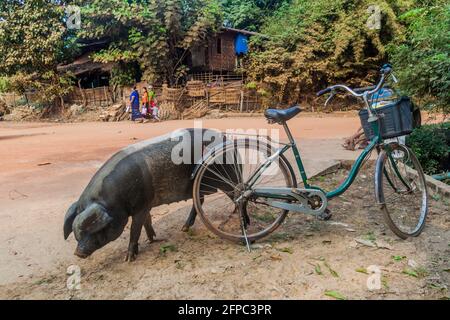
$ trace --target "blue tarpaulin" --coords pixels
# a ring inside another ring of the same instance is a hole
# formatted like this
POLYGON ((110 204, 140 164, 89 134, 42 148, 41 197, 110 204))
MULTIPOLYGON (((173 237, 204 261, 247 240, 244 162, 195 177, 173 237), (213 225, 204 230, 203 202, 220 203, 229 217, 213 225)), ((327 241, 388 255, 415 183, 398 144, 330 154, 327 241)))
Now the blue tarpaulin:
POLYGON ((248 36, 243 34, 238 34, 236 37, 235 42, 235 46, 236 54, 238 55, 247 54, 249 50, 248 49, 248 36))

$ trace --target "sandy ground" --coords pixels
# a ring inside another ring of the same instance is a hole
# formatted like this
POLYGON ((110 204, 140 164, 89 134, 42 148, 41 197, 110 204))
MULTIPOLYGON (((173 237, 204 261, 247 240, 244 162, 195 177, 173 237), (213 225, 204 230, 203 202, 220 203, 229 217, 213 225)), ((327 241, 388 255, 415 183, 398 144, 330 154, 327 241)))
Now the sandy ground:
MULTIPOLYGON (((139 299, 210 298, 296 298, 313 299, 330 298, 325 295, 327 290, 334 290, 350 299, 373 298, 440 298, 448 296, 447 292, 450 242, 447 200, 433 200, 431 217, 424 237, 401 242, 386 229, 374 203, 370 172, 363 176, 347 195, 332 204, 335 215, 332 222, 319 222, 311 218, 293 215, 279 231, 270 238, 257 244, 252 253, 246 253, 245 248, 216 239, 198 222, 190 234, 181 233, 180 229, 191 206, 190 202, 161 207, 151 211, 156 231, 162 242, 150 244, 141 239, 141 254, 133 264, 124 263, 128 239, 128 232, 87 260, 80 260, 73 255, 76 243, 72 236, 65 242, 62 236, 62 223, 67 208, 77 199, 96 170, 113 154, 124 146, 181 128, 194 127, 194 121, 172 121, 158 124, 104 123, 54 124, 48 123, 0 123, 0 298, 96 299, 100 298, 139 299), (383 277, 383 289, 372 292, 367 289, 367 274, 355 271, 371 265, 380 266, 383 277), (67 290, 67 268, 72 265, 81 267, 81 290, 67 290), (390 250, 355 245, 354 239, 359 237, 375 238, 389 244, 390 250), (403 273, 410 262, 415 267, 417 277, 403 273)), ((340 146, 343 139, 356 131, 360 123, 352 113, 336 116, 308 115, 291 120, 290 126, 304 156, 307 169, 314 174, 333 163, 335 159, 354 159, 359 153, 344 151, 340 146)), ((203 121, 203 127, 221 129, 278 128, 267 124, 263 118, 237 118, 203 121)), ((342 178, 339 174, 318 182, 329 188, 342 178)))

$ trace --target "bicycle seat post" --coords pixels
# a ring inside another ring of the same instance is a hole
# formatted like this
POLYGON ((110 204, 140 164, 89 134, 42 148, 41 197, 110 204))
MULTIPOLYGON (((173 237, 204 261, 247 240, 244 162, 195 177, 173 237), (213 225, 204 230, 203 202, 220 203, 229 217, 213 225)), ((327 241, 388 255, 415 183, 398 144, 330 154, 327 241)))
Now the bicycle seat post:
POLYGON ((287 122, 283 122, 282 124, 287 135, 290 143, 292 145, 294 145, 296 142, 291 132, 289 126, 288 128, 287 122))

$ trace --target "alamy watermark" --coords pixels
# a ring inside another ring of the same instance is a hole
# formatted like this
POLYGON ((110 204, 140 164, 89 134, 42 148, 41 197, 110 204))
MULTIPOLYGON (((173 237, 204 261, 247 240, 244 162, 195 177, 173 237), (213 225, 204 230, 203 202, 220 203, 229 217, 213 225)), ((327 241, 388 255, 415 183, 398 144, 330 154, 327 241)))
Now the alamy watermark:
POLYGON ((369 273, 369 276, 367 280, 367 288, 371 291, 377 291, 382 289, 382 277, 381 268, 377 266, 373 265, 367 268, 367 272, 369 273))
POLYGON ((376 5, 370 5, 367 10, 367 11, 370 15, 366 23, 367 28, 371 30, 380 30, 381 28, 382 12, 380 6, 376 5))
POLYGON ((70 5, 65 8, 65 12, 67 17, 66 23, 67 29, 72 30, 77 30, 81 29, 81 10, 79 6, 74 5, 70 5))
POLYGON ((66 282, 66 286, 68 290, 73 291, 77 291, 81 290, 81 268, 76 265, 72 265, 68 267, 66 272, 68 277, 66 282))

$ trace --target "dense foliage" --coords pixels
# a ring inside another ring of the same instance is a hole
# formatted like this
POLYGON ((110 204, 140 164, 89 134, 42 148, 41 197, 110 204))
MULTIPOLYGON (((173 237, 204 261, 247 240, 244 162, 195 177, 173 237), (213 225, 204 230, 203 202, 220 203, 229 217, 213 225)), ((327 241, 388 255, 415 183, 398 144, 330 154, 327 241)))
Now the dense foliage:
POLYGON ((323 88, 328 84, 338 82, 349 82, 354 85, 362 86, 374 80, 375 73, 381 64, 387 60, 386 47, 394 37, 399 36, 403 31, 396 18, 396 8, 387 1, 381 1, 377 2, 382 12, 381 30, 371 29, 367 25, 372 13, 368 11, 373 1, 349 0, 345 1, 337 0, 319 0, 315 1, 293 0, 290 4, 286 4, 279 10, 265 24, 262 31, 269 39, 255 38, 253 42, 254 52, 251 56, 248 68, 253 78, 266 84, 277 96, 281 100, 299 100, 299 95, 313 92, 323 88))
POLYGON ((57 65, 71 49, 68 33, 64 24, 64 10, 62 1, 40 0, 21 1, 17 0, 3 1, 0 7, 0 76, 8 76, 9 87, 20 93, 30 90, 37 90, 40 94, 40 100, 52 103, 70 90, 70 82, 68 78, 57 73, 57 65))
POLYGON ((421 104, 449 113, 450 77, 449 41, 450 37, 450 7, 447 0, 383 0, 375 2, 380 14, 379 28, 369 27, 376 13, 371 0, 110 0, 5 0, 0 2, 0 80, 0 90, 38 90, 47 101, 53 101, 67 92, 72 84, 68 75, 57 73, 57 66, 78 53, 78 46, 95 41, 107 43, 106 48, 93 56, 96 61, 117 63, 112 72, 110 85, 127 85, 141 79, 151 82, 176 84, 188 74, 187 60, 189 49, 204 46, 207 40, 224 25, 259 32, 262 36, 251 38, 251 52, 244 66, 256 89, 274 102, 295 102, 332 83, 343 82, 356 86, 362 86, 374 82, 381 63, 392 61, 401 81, 401 87, 421 104), (79 31, 67 30, 64 5, 77 4, 82 8, 82 27, 79 31))
POLYGON ((404 41, 399 40, 390 46, 391 60, 395 64, 397 73, 406 92, 421 100, 421 104, 445 113, 450 114, 450 4, 446 1, 431 1, 427 5, 412 9, 399 17, 400 21, 406 25, 406 36, 404 41))
POLYGON ((415 130, 407 140, 407 144, 413 149, 424 169, 425 173, 432 175, 438 173, 446 172, 450 171, 450 122, 437 125, 427 125, 415 130))
POLYGON ((290 0, 222 0, 222 9, 223 7, 225 25, 230 27, 252 31, 259 31, 266 20, 279 8, 290 0))
POLYGON ((107 39, 110 43, 109 47, 95 56, 96 61, 107 62, 119 62, 127 64, 138 63, 143 73, 143 79, 152 82, 167 82, 173 85, 188 71, 183 63, 188 50, 196 46, 203 45, 208 36, 217 31, 223 21, 219 3, 215 0, 169 0, 165 1, 153 0, 114 0, 110 1, 98 0, 87 1, 82 9, 83 27, 78 35, 82 39, 86 40, 99 39, 107 39))

